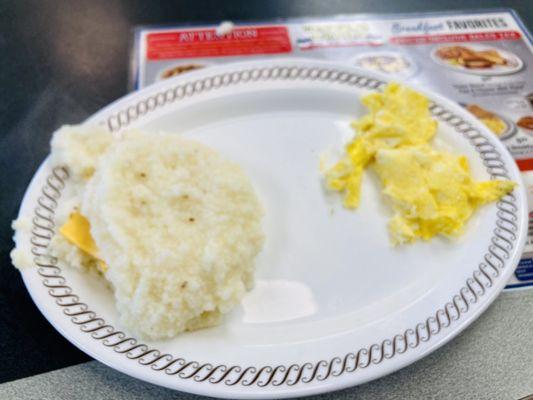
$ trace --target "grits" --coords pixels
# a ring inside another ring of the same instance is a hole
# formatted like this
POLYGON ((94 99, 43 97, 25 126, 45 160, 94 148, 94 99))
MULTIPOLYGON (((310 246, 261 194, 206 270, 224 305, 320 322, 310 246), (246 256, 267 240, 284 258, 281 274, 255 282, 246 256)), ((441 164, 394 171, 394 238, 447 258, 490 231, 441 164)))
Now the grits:
POLYGON ((84 269, 98 270, 111 285, 122 324, 140 336, 152 339, 170 338, 181 332, 219 324, 222 314, 229 312, 253 285, 254 259, 261 249, 264 239, 261 227, 263 209, 247 176, 241 168, 204 145, 172 134, 129 131, 114 139, 103 128, 65 127, 56 132, 52 141, 52 160, 54 164, 67 166, 76 188, 67 204, 69 209, 58 213, 63 219, 56 224, 61 228, 51 244, 51 253, 68 264, 84 269))

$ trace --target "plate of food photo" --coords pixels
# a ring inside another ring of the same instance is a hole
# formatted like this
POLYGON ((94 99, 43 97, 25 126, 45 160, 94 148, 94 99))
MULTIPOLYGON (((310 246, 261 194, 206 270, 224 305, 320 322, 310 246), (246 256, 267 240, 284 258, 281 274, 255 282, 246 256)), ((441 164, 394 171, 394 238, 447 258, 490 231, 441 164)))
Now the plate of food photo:
POLYGON ((514 136, 517 132, 516 125, 511 122, 510 120, 479 105, 473 103, 471 104, 465 104, 464 107, 483 123, 490 130, 501 140, 506 140, 514 136))
POLYGON ((528 133, 532 133, 533 131, 533 115, 529 115, 521 117, 517 121, 517 126, 521 128, 528 133))
POLYGON ((389 76, 393 78, 404 79, 413 75, 417 69, 415 62, 410 58, 400 53, 387 51, 376 51, 374 52, 366 52, 359 55, 352 59, 352 64, 356 66, 367 70, 381 73, 389 76))
POLYGON ((174 64, 169 67, 164 68, 158 76, 158 80, 163 80, 175 77, 182 74, 201 69, 206 67, 205 63, 195 62, 180 62, 182 63, 174 64))
POLYGON ((288 398, 322 393, 357 385, 396 371, 424 357, 454 338, 484 312, 504 287, 520 259, 526 238, 528 217, 525 191, 515 161, 495 135, 463 107, 422 87, 407 86, 357 67, 303 59, 277 59, 227 64, 193 71, 165 80, 121 98, 79 124, 63 126, 53 134, 49 154, 30 182, 13 225, 16 245, 11 255, 35 304, 52 325, 73 344, 98 361, 135 378, 180 391, 222 398, 288 398))
POLYGON ((523 66, 523 61, 516 55, 508 51, 492 46, 468 43, 468 44, 459 43, 442 45, 434 48, 431 53, 432 59, 438 64, 456 71, 472 74, 481 75, 506 75, 515 73, 521 70, 523 66))

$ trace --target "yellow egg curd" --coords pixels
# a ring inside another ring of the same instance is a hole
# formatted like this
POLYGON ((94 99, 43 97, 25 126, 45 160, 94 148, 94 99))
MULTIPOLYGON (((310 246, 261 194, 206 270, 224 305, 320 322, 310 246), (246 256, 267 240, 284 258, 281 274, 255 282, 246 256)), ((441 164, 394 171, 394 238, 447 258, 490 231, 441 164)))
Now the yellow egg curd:
POLYGON ((351 124, 357 135, 345 146, 346 153, 335 165, 325 172, 327 188, 343 193, 345 208, 355 208, 359 206, 362 174, 366 167, 373 166, 383 186, 383 192, 391 202, 394 214, 388 226, 394 244, 413 242, 418 239, 428 240, 439 234, 453 237, 461 234, 467 221, 479 206, 497 200, 514 189, 516 183, 504 180, 477 182, 472 177, 466 157, 434 149, 430 143, 437 130, 437 121, 432 118, 429 109, 429 101, 424 95, 396 83, 391 83, 380 93, 373 93, 363 97, 362 102, 371 112, 351 124))

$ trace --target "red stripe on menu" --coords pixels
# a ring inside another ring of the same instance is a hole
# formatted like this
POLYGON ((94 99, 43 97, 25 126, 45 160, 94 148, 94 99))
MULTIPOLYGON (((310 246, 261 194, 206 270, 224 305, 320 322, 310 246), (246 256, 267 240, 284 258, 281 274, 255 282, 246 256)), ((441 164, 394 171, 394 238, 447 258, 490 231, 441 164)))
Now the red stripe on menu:
POLYGON ((533 170, 533 159, 525 159, 521 160, 516 160, 516 162, 518 166, 521 171, 529 171, 533 170))
POLYGON ((365 46, 376 47, 381 46, 385 43, 377 42, 353 42, 355 43, 333 44, 321 44, 315 45, 315 44, 307 46, 308 47, 300 47, 300 50, 304 51, 323 48, 339 48, 348 47, 365 46))
POLYGON ((398 45, 406 45, 427 44, 453 42, 467 42, 486 41, 509 40, 517 40, 521 38, 521 34, 516 31, 503 31, 499 32, 483 32, 475 33, 453 34, 431 35, 405 36, 390 37, 390 43, 398 45))
POLYGON ((147 35, 147 59, 152 60, 158 60, 179 58, 231 56, 261 54, 275 54, 291 52, 292 49, 287 27, 281 26, 265 26, 253 27, 237 27, 227 34, 218 37, 215 29, 178 30, 169 32, 151 33, 147 35))

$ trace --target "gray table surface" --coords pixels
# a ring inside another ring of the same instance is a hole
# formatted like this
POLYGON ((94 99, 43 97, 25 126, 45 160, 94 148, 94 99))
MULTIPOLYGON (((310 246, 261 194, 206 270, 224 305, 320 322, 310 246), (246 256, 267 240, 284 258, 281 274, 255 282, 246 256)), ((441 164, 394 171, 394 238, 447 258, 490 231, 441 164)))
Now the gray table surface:
MULTIPOLYGON (((375 381, 353 388, 308 398, 317 400, 344 399, 388 399, 392 400, 421 399, 520 399, 533 393, 533 289, 526 289, 502 293, 488 310, 457 338, 429 356, 404 369, 375 381)), ((7 383, 0 385, 0 399, 7 400, 34 399, 51 400, 74 399, 79 400, 112 399, 117 400, 152 399, 162 400, 197 399, 201 397, 170 390, 137 380, 111 369, 96 361, 86 363, 7 383)))

